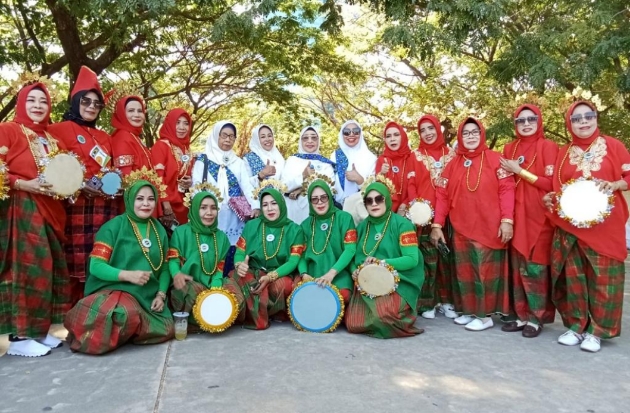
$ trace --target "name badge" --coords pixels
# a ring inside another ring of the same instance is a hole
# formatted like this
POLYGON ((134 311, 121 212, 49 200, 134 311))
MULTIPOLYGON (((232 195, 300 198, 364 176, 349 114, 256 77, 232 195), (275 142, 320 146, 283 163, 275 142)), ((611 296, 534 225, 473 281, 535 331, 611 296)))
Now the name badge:
POLYGON ((107 166, 111 158, 97 143, 91 150, 90 153, 90 157, 102 167, 103 167, 107 166))

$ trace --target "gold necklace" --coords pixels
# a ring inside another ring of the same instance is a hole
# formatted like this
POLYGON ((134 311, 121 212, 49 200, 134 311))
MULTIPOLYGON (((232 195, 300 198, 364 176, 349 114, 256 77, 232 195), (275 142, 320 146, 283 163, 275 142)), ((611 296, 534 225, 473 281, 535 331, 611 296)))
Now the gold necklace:
POLYGON ((380 237, 377 241, 375 245, 370 251, 369 254, 366 250, 366 243, 370 233, 370 223, 369 220, 367 226, 366 231, 366 235, 365 235, 362 247, 363 253, 364 253, 366 257, 369 256, 375 252, 383 239, 388 228, 388 227, 392 214, 393 213, 389 212, 389 215, 386 221, 382 232, 380 237))
MULTIPOLYGON (((154 272, 158 272, 163 263, 164 259, 162 246, 159 235, 155 226, 151 220, 147 221, 147 226, 152 228, 155 234, 157 241, 159 249, 160 257, 160 262, 156 267, 152 262, 148 253, 148 248, 145 249, 140 234, 139 229, 134 221, 128 216, 127 216, 138 242, 145 257, 149 263, 154 272)), ((146 232, 150 234, 148 227, 146 232)))
POLYGON ((482 170, 483 166, 483 162, 485 154, 485 151, 483 151, 481 157, 481 162, 476 185, 474 189, 471 189, 469 183, 469 179, 470 169, 472 165, 472 161, 468 159, 464 154, 463 156, 465 160, 471 162, 469 166, 467 168, 466 180, 467 188, 469 192, 475 192, 478 188, 480 184, 482 170))
POLYGON ((266 244, 267 243, 266 236, 266 226, 263 222, 262 236, 263 240, 262 242, 263 246, 263 251, 266 262, 267 261, 275 257, 278 253, 280 249, 282 242, 284 230, 284 226, 283 226, 280 234, 279 239, 278 245, 275 252, 270 256, 267 255, 267 251, 266 244))
MULTIPOLYGON (((533 165, 536 159, 537 155, 536 151, 533 156, 531 163, 525 168, 524 169, 529 172, 529 170, 533 165)), ((512 153, 511 159, 514 160, 515 155, 518 147, 521 141, 519 140, 518 139, 512 153)), ((516 182, 515 187, 518 187, 519 183, 522 181, 522 177, 519 177, 516 182)))
POLYGON ((147 161, 150 169, 153 169, 153 166, 150 155, 142 142, 139 137, 134 134, 130 132, 130 134, 134 137, 136 141, 139 145, 144 154, 147 161))
POLYGON ((312 223, 311 249, 313 253, 317 255, 321 255, 326 249, 331 235, 335 217, 333 213, 331 220, 330 227, 329 225, 328 231, 323 249, 321 251, 317 252, 315 249, 315 236, 314 238, 315 230, 315 218, 313 218, 312 223))
MULTIPOLYGON (((207 275, 212 276, 216 272, 218 264, 218 249, 217 245, 216 234, 212 234, 214 246, 215 255, 214 264, 212 271, 208 272, 205 267, 204 258, 204 253, 201 249, 200 236, 197 232, 196 235, 196 239, 198 248, 200 255, 202 271, 207 275)), ((203 244, 206 245, 208 244, 203 244)))

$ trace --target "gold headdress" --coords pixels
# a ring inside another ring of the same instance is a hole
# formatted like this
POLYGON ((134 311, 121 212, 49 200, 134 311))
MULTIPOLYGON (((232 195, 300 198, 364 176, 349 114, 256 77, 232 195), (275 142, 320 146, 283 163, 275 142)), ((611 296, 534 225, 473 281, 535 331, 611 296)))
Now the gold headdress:
POLYGON ((195 185, 191 186, 189 190, 186 194, 183 202, 186 207, 190 208, 193 199, 198 193, 202 192, 206 192, 212 194, 217 200, 220 205, 223 201, 223 198, 219 189, 211 184, 206 182, 202 182, 195 185))
POLYGON ((275 179, 264 179, 260 184, 260 186, 253 191, 253 199, 259 199, 260 193, 266 189, 272 188, 278 190, 282 194, 287 193, 288 189, 286 185, 280 181, 275 179))
POLYGON ((24 87, 34 83, 42 83, 46 88, 50 97, 53 102, 57 102, 60 100, 58 91, 55 85, 50 78, 44 75, 41 75, 37 72, 27 72, 22 73, 17 79, 10 84, 10 89, 12 93, 16 94, 24 87))
POLYGON ((158 176, 154 170, 150 170, 143 166, 142 169, 133 171, 129 175, 124 178, 124 188, 128 189, 138 181, 143 180, 147 181, 153 185, 156 189, 158 193, 159 198, 166 198, 166 185, 163 184, 162 178, 158 176))
POLYGON ((360 191, 363 197, 365 194, 366 188, 370 185, 375 182, 379 182, 385 185, 388 189, 391 194, 395 194, 396 190, 394 185, 392 181, 382 174, 378 174, 376 175, 370 175, 365 181, 361 187, 360 191))
POLYGON ((305 179, 302 185, 302 190, 304 194, 308 194, 308 189, 313 182, 319 181, 323 181, 328 187, 331 193, 335 195, 337 191, 334 187, 334 181, 327 176, 322 174, 316 173, 312 173, 305 179))
POLYGON ((9 189, 8 167, 6 167, 5 163, 0 160, 0 200, 2 200, 8 198, 9 189))
MULTIPOLYGON (((106 93, 104 97, 107 109, 113 111, 115 110, 115 106, 119 100, 126 96, 134 95, 142 97, 138 87, 134 85, 129 82, 124 81, 118 83, 114 85, 110 91, 106 93)), ((143 106, 147 106, 146 105, 143 98, 143 106)))

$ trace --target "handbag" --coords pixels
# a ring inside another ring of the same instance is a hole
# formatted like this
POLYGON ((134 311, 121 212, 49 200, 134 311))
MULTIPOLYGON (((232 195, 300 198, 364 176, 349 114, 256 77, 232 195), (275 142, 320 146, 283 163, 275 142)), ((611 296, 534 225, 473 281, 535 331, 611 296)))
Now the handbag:
MULTIPOLYGON (((229 208, 234 212, 241 221, 246 222, 252 218, 252 209, 246 197, 242 195, 241 196, 231 197, 229 198, 228 203, 229 208)), ((206 158, 204 158, 204 163, 203 182, 207 182, 208 169, 209 165, 208 164, 209 160, 206 158)))

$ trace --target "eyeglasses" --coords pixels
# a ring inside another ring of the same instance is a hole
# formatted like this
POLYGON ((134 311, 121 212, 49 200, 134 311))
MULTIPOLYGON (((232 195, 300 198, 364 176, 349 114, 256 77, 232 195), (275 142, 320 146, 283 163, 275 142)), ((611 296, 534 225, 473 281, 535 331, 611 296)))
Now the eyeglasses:
POLYGON ((342 130, 342 134, 345 136, 350 136, 351 134, 358 135, 361 133, 361 128, 353 128, 351 129, 347 128, 342 130))
POLYGON ((523 117, 515 118, 514 120, 515 124, 524 124, 527 122, 530 124, 537 123, 538 119, 538 116, 529 116, 527 117, 523 117))
POLYGON ((300 139, 303 141, 307 141, 309 140, 316 141, 320 138, 316 135, 311 136, 305 135, 300 139))
POLYGON ((229 134, 221 133, 220 136, 221 138, 230 140, 234 140, 236 139, 236 135, 234 134, 229 134))
POLYGON ((587 112, 582 115, 574 115, 570 116, 570 119, 571 123, 579 123, 584 119, 587 121, 589 121, 597 118, 597 113, 593 111, 589 112, 587 112))
POLYGON ((373 198, 371 197, 365 197, 364 199, 364 203, 366 206, 373 205, 375 202, 377 206, 385 202, 385 198, 383 195, 379 195, 373 198))
POLYGON ((105 106, 104 105, 101 101, 95 99, 91 99, 87 97, 82 97, 80 100, 80 105, 82 106, 89 107, 93 105, 95 109, 101 109, 105 106))
POLYGON ((316 196, 314 196, 310 198, 310 202, 313 204, 326 203, 328 203, 329 198, 328 195, 325 194, 318 197, 316 196))
POLYGON ((478 129, 474 129, 476 130, 468 131, 463 131, 462 133, 462 137, 466 137, 471 136, 475 137, 480 135, 480 130, 478 129))

